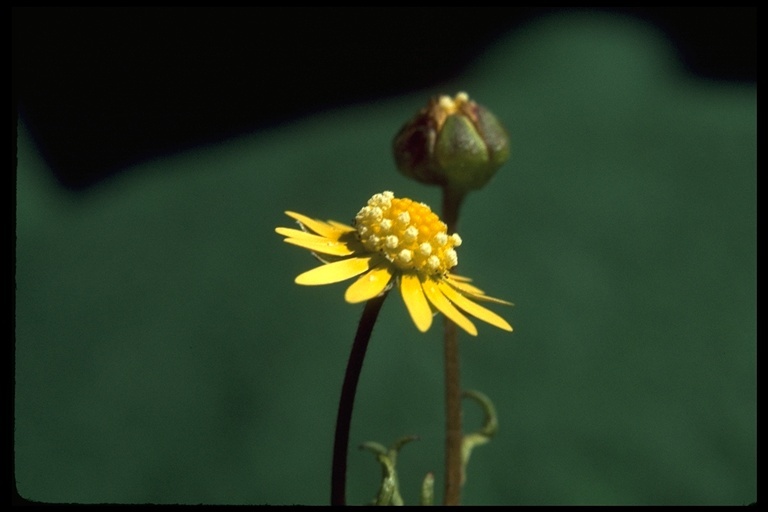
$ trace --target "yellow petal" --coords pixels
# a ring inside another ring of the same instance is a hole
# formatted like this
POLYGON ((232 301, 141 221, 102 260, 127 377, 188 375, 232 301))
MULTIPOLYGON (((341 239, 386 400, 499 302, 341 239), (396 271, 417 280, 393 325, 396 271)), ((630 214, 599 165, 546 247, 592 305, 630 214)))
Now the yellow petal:
POLYGON ((322 221, 316 220, 295 212, 285 211, 286 215, 293 218, 298 221, 306 227, 318 234, 333 240, 338 240, 348 230, 344 230, 337 226, 322 221))
POLYGON ((438 286, 439 290, 454 304, 468 313, 484 321, 501 329, 511 332, 513 329, 504 319, 495 313, 473 302, 454 289, 446 282, 440 282, 438 286))
POLYGON ((329 220, 328 223, 332 226, 337 228, 343 232, 346 233, 353 232, 357 230, 353 227, 333 220, 329 220))
POLYGON ((451 274, 448 274, 444 279, 457 288, 467 293, 470 293, 474 295, 484 295, 484 291, 477 287, 469 283, 469 279, 451 274))
MULTIPOLYGON (((316 235, 305 231, 289 228, 279 227, 274 229, 277 233, 292 239, 309 241, 318 244, 326 243, 330 245, 346 245, 346 242, 341 242, 338 240, 316 235)), ((295 241, 290 243, 296 243, 295 241)))
POLYGON ((288 228, 279 227, 274 230, 278 233, 288 237, 284 241, 310 250, 314 252, 339 256, 345 256, 354 254, 354 251, 348 247, 346 243, 333 240, 321 236, 315 235, 299 230, 288 228))
POLYGON ((436 280, 429 278, 421 284, 425 295, 434 306, 447 317, 466 331, 473 336, 477 336, 477 331, 474 325, 471 321, 458 311, 438 288, 436 280))
POLYGON ((432 311, 424 295, 420 281, 417 274, 407 273, 400 276, 400 289, 402 297, 411 317, 418 329, 422 332, 426 332, 431 326, 433 315, 432 311))
POLYGON ((310 233, 310 232, 297 229, 281 227, 275 228, 275 232, 284 236, 288 238, 293 238, 311 240, 319 241, 323 240, 330 241, 335 241, 335 239, 331 239, 326 237, 310 233))
POLYGON ((317 242, 310 241, 292 238, 287 238, 284 241, 318 253, 339 256, 346 256, 354 254, 354 251, 350 250, 346 245, 342 243, 329 241, 317 242))
POLYGON ((334 283, 345 280, 358 275, 369 269, 370 263, 373 257, 367 257, 363 258, 351 258, 327 264, 305 272, 296 277, 295 282, 302 285, 318 285, 334 283))
POLYGON ((305 231, 289 228, 279 227, 274 230, 280 234, 287 237, 284 241, 310 250, 314 252, 338 256, 344 256, 351 255, 363 250, 362 244, 354 237, 345 233, 341 235, 339 239, 333 239, 318 235, 305 231))
MULTIPOLYGON (((486 295, 482 290, 461 280, 457 281, 453 275, 449 275, 445 279, 449 284, 463 293, 475 299, 513 306, 513 303, 500 299, 486 295)), ((468 278, 462 278, 463 280, 468 278)))
POLYGON ((381 265, 374 268, 349 286, 345 293, 345 300, 350 303, 357 303, 365 301, 377 296, 384 290, 392 278, 392 274, 389 265, 381 265))

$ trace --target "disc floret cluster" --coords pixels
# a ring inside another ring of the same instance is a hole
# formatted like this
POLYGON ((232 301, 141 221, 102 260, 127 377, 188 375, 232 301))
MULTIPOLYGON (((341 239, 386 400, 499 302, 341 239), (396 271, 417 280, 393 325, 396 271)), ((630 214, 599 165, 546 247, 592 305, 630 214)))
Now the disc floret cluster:
POLYGON ((407 198, 396 198, 392 192, 387 191, 373 196, 355 217, 355 226, 360 240, 369 251, 382 253, 387 259, 403 271, 415 271, 424 275, 442 275, 458 264, 458 258, 455 248, 461 245, 461 239, 458 234, 448 235, 446 225, 426 204, 417 202, 407 198))

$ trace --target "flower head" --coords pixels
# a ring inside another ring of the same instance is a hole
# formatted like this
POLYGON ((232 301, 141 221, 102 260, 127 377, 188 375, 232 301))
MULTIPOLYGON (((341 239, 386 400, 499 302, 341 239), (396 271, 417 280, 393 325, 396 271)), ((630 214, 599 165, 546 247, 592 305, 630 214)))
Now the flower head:
POLYGON ((311 250, 325 264, 300 274, 295 278, 296 283, 304 285, 320 285, 338 282, 359 276, 346 290, 345 301, 352 303, 364 302, 397 285, 409 313, 419 331, 426 332, 432 324, 433 308, 442 313, 473 336, 478 334, 476 328, 465 313, 505 330, 512 331, 512 327, 500 316, 473 301, 487 301, 510 305, 508 302, 488 296, 481 290, 470 283, 470 279, 451 274, 450 270, 459 263, 455 247, 461 246, 461 238, 456 234, 447 234, 447 227, 427 205, 405 198, 396 198, 391 191, 373 195, 356 216, 354 227, 334 221, 320 221, 289 210, 286 214, 297 221, 302 229, 278 227, 276 232, 286 237, 284 241, 311 250))

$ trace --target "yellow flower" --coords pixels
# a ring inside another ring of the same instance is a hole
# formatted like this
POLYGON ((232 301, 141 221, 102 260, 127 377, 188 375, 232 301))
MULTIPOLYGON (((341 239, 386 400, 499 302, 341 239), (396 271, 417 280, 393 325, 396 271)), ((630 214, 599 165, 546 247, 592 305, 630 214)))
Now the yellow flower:
POLYGON ((325 264, 296 276, 295 282, 302 285, 320 285, 338 282, 360 276, 346 291, 345 300, 350 303, 364 302, 397 285, 409 313, 417 328, 424 333, 430 328, 433 316, 433 307, 472 335, 477 336, 477 329, 464 312, 504 330, 512 331, 512 327, 500 316, 473 301, 486 301, 512 305, 508 302, 485 295, 483 291, 471 284, 470 279, 449 273, 458 263, 456 249, 461 243, 461 238, 456 234, 447 235, 447 227, 427 205, 405 198, 395 198, 392 192, 387 191, 373 196, 358 213, 353 227, 334 221, 321 221, 290 211, 284 212, 299 223, 301 230, 281 227, 276 228, 276 232, 286 237, 284 241, 310 250, 325 264))

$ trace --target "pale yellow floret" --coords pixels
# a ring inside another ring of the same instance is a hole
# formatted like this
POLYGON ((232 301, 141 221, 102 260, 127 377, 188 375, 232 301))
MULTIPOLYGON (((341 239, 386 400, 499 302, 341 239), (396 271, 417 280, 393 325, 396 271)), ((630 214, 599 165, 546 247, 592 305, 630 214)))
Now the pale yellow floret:
POLYGON ((444 258, 447 263, 449 268, 457 265, 458 259, 456 251, 452 249, 447 249, 444 253, 444 258))
POLYGON ((413 226, 409 226, 405 229, 403 238, 404 242, 408 244, 414 243, 417 239, 419 234, 419 230, 413 226))
POLYGON ((413 258, 413 252, 407 249, 402 249, 398 254, 398 258, 402 263, 407 264, 411 262, 413 258))
POLYGON ((455 110, 455 104, 452 98, 448 96, 444 95, 439 98, 439 103, 442 108, 446 111, 450 112, 454 110, 455 110))
POLYGON ((439 100, 438 100, 440 107, 444 110, 445 114, 449 115, 453 114, 463 105, 469 101, 469 97, 467 93, 463 92, 458 92, 453 99, 452 97, 446 95, 440 96, 439 100))
POLYGON ((433 255, 432 255, 427 258, 426 263, 427 268, 430 270, 430 274, 435 272, 439 269, 440 265, 440 260, 437 256, 433 255))

